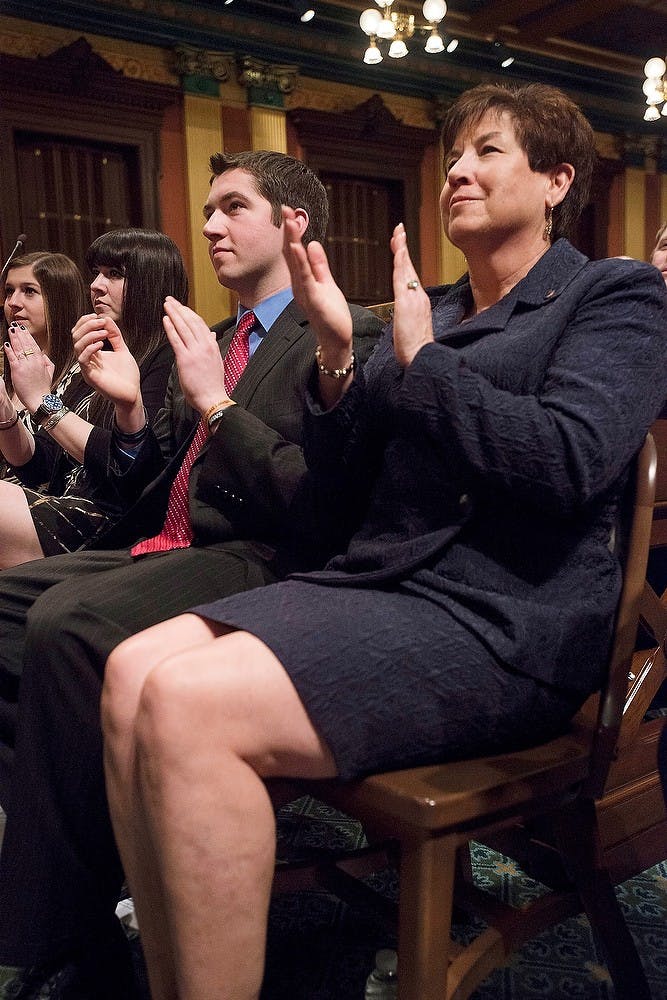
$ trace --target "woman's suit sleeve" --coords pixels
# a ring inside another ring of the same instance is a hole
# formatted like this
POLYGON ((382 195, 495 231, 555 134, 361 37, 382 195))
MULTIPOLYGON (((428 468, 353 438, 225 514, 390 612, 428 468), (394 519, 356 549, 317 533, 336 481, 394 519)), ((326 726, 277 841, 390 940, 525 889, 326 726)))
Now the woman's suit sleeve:
MULTIPOLYGON (((409 434, 428 436, 443 458, 486 489, 499 490, 551 512, 567 516, 604 492, 620 475, 640 446, 644 435, 664 399, 667 356, 667 320, 664 285, 656 269, 633 262, 630 267, 610 267, 611 262, 600 262, 596 269, 597 279, 591 282, 564 320, 538 391, 507 391, 468 364, 463 354, 443 344, 431 343, 422 348, 406 371, 397 395, 398 416, 409 434)), ((534 322, 549 322, 543 308, 534 322)))

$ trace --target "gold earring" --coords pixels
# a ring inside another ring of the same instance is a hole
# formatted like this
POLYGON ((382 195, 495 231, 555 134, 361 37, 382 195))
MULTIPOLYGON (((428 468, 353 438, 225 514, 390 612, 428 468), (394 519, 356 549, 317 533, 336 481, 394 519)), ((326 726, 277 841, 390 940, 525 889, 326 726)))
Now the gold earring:
POLYGON ((553 205, 549 205, 548 210, 545 214, 546 221, 543 233, 543 237, 546 242, 550 242, 553 229, 553 211, 554 213, 553 205))

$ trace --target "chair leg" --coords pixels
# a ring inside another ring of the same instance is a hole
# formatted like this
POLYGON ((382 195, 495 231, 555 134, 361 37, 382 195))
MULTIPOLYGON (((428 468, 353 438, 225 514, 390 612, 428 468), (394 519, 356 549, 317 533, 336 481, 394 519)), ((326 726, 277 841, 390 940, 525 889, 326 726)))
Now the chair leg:
POLYGON ((398 1000, 443 1000, 447 995, 446 987, 449 956, 452 906, 456 861, 456 843, 447 839, 420 838, 407 842, 401 838, 398 955, 398 1000))
POLYGON ((629 931, 608 872, 603 863, 594 802, 581 799, 562 809, 554 819, 554 830, 563 861, 578 892, 595 936, 598 941, 613 981, 617 1000, 652 1000, 642 965, 633 939, 629 931))

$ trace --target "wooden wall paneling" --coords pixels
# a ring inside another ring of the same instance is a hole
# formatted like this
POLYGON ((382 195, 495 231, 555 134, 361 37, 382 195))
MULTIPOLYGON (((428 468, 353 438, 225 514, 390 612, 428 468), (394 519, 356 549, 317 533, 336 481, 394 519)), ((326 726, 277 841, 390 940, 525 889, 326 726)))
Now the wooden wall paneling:
POLYGON ((4 97, 0 107, 0 134, 3 140, 0 150, 0 168, 3 178, 3 198, 0 207, 0 225, 4 251, 8 252, 21 228, 20 192, 22 179, 17 168, 16 143, 21 134, 45 135, 66 142, 109 145, 128 150, 137 160, 131 184, 136 184, 138 211, 137 223, 149 228, 160 228, 159 176, 160 168, 160 132, 165 108, 180 100, 180 93, 171 87, 128 78, 101 59, 83 37, 46 57, 31 59, 4 55, 0 63, 0 89, 4 97))

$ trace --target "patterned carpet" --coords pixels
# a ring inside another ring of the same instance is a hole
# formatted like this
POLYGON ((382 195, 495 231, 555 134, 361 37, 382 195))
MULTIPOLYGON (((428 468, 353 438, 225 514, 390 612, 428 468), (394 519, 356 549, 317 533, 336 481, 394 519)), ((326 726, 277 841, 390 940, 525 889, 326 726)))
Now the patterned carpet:
MULTIPOLYGON (((261 1000, 361 1000, 376 948, 396 946, 379 917, 363 908, 349 907, 323 892, 309 891, 275 896, 271 909, 266 976, 261 1000)), ((586 917, 575 917, 540 935, 518 952, 507 967, 492 974, 474 995, 474 1000, 609 1000, 615 995, 605 967, 599 960, 586 917)), ((618 893, 629 926, 637 942, 654 1000, 667 1000, 667 861, 620 886, 618 893)), ((279 857, 295 857, 328 847, 354 849, 364 843, 360 826, 312 799, 304 798, 281 811, 279 823, 279 857)), ((475 879, 515 905, 545 889, 522 874, 512 861, 478 844, 472 853, 475 879)), ((396 874, 388 870, 376 877, 378 886, 390 896, 396 892, 396 874)), ((463 926, 456 931, 464 935, 472 930, 463 926)))
MULTIPOLYGON (((395 941, 376 912, 362 906, 350 907, 325 892, 303 891, 275 895, 270 912, 266 975, 261 1000, 363 1000, 365 980, 372 967, 376 949, 395 946, 395 941)), ((569 920, 535 938, 518 952, 507 967, 492 974, 470 1000, 612 1000, 614 994, 606 969, 599 960, 587 920, 580 916, 569 920)), ((667 861, 620 886, 618 892, 625 916, 637 943, 654 1000, 667 1000, 667 861)), ((302 798, 279 813, 279 857, 293 859, 322 850, 352 850, 363 845, 363 834, 357 823, 310 798, 302 798)), ((501 894, 509 902, 516 904, 544 890, 518 870, 512 861, 478 844, 473 849, 474 878, 482 885, 501 894)), ((392 899, 396 894, 396 874, 387 868, 373 879, 374 885, 392 899)), ((128 927, 138 972, 148 996, 139 938, 128 927)), ((460 927, 456 933, 469 934, 474 928, 460 927)), ((5 820, 0 810, 0 838, 5 820)))

